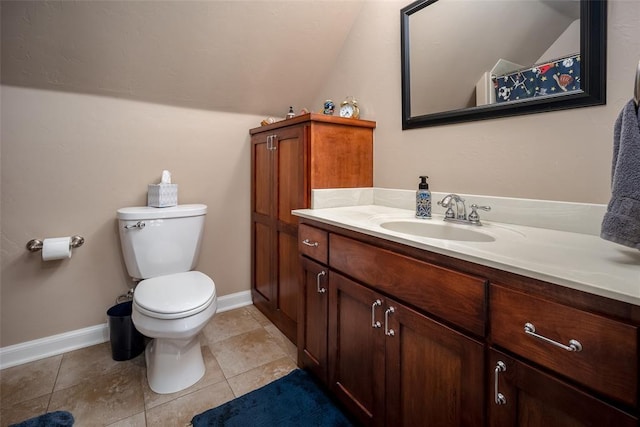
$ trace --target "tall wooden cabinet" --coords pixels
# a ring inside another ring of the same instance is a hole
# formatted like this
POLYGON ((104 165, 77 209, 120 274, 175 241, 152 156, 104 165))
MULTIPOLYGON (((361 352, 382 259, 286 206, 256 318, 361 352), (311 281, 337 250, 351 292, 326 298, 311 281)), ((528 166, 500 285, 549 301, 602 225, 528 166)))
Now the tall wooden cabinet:
POLYGON ((262 312, 292 341, 296 342, 298 307, 299 258, 297 237, 298 233, 297 218, 291 214, 291 210, 310 207, 311 189, 359 187, 370 187, 373 183, 373 133, 375 122, 363 120, 348 119, 311 113, 250 130, 252 150, 251 159, 252 181, 251 203, 252 269, 252 296, 254 304, 262 312))

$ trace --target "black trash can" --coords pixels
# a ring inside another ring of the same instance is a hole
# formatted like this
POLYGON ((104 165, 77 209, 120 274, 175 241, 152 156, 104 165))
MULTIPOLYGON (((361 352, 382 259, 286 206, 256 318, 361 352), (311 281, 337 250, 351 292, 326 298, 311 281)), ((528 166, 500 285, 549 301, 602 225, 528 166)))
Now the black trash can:
POLYGON ((120 303, 112 307, 107 311, 111 346, 113 360, 118 361, 123 361, 131 359, 139 355, 145 347, 144 341, 144 337, 135 327, 132 321, 132 301, 120 303))

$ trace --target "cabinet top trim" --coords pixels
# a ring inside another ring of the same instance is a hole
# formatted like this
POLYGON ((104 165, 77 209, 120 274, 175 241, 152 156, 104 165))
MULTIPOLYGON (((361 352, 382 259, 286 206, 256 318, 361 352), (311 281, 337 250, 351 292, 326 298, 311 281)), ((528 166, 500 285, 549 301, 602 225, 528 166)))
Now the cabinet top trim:
POLYGON ((291 119, 282 120, 269 125, 259 127, 250 129, 250 133, 251 135, 274 129, 278 129, 283 127, 309 122, 317 122, 330 123, 340 125, 344 125, 374 129, 377 126, 375 121, 346 118, 335 116, 326 115, 318 113, 309 113, 305 114, 299 115, 291 119))

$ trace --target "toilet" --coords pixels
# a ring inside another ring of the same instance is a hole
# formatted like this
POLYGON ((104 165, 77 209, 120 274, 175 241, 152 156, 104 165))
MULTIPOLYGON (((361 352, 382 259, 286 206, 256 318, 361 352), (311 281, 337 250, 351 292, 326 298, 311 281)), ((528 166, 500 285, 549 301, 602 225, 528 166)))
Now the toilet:
POLYGON ((199 255, 207 206, 202 204, 191 204, 164 208, 146 207, 128 207, 117 210, 120 238, 124 259, 129 275, 140 282, 135 286, 132 308, 132 321, 138 331, 151 339, 145 350, 148 384, 154 392, 162 394, 173 393, 189 387, 202 378, 205 372, 205 367, 199 341, 198 334, 216 312, 217 304, 215 284, 211 278, 199 271, 193 271, 199 255))

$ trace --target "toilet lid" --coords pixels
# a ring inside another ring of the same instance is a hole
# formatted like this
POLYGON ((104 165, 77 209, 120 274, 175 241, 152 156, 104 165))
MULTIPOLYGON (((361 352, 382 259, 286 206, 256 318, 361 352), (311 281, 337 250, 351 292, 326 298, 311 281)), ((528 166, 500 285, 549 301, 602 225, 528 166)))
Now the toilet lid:
POLYGON ((160 318, 179 318, 195 314, 205 309, 215 297, 215 285, 212 279, 197 270, 150 278, 142 281, 136 286, 134 293, 134 301, 141 311, 148 315, 160 318))

